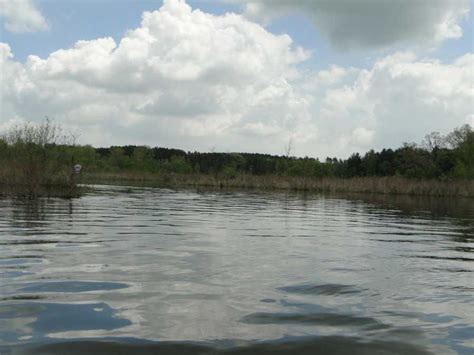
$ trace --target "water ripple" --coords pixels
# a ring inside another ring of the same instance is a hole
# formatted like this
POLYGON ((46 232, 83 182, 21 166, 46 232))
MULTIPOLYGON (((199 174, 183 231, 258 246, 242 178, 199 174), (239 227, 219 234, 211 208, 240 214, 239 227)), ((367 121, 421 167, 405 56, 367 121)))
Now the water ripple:
POLYGON ((33 353, 117 353, 119 348, 123 353, 212 353, 241 354, 251 353, 286 354, 326 352, 353 353, 474 353, 472 339, 474 312, 468 312, 474 304, 474 201, 463 199, 421 199, 399 196, 351 196, 225 191, 177 191, 155 188, 98 186, 96 191, 74 200, 48 199, 35 202, 0 200, 0 352, 34 349, 33 353))

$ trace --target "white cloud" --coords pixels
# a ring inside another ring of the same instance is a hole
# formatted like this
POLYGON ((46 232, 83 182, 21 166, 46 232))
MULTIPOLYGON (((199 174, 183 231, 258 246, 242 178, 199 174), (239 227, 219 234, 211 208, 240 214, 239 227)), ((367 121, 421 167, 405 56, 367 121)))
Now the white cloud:
POLYGON ((358 146, 368 147, 372 143, 375 131, 367 129, 363 127, 357 127, 352 133, 352 139, 355 145, 358 146))
MULTIPOLYGON (((11 115, 19 115, 28 119, 39 119, 45 115, 58 118, 68 124, 82 125, 79 130, 88 130, 88 124, 98 124, 115 133, 110 141, 93 141, 94 145, 123 142, 157 144, 195 148, 200 141, 217 145, 228 144, 228 134, 243 135, 242 127, 246 125, 245 132, 259 136, 299 130, 298 124, 308 117, 308 103, 295 93, 291 82, 298 73, 295 64, 305 60, 310 54, 294 45, 288 35, 273 35, 257 24, 235 14, 216 16, 192 9, 183 1, 167 0, 159 11, 144 12, 140 28, 129 31, 118 44, 111 38, 77 42, 74 47, 53 52, 46 59, 31 55, 24 65, 7 58, 2 67, 9 85, 5 86, 3 94, 11 115), (261 129, 272 124, 272 129, 261 129)), ((4 58, 11 55, 9 48, 5 47, 4 58)), ((249 146, 246 150, 258 148, 249 146)))
POLYGON ((462 29, 459 24, 460 20, 466 17, 469 11, 469 0, 360 0, 356 1, 338 0, 233 0, 244 4, 245 14, 251 18, 257 18, 262 19, 266 22, 274 16, 284 15, 290 12, 301 12, 309 16, 317 29, 327 36, 334 46, 340 49, 385 47, 402 42, 422 44, 432 44, 451 38, 458 38, 462 36, 462 29))
MULTIPOLYGON (((350 76, 336 87, 330 87, 322 92, 317 75, 304 85, 308 90, 314 82, 314 98, 312 110, 315 119, 314 124, 324 130, 324 138, 319 144, 332 147, 333 155, 346 155, 355 150, 365 151, 371 148, 398 147, 404 142, 419 142, 424 135, 433 131, 448 132, 459 125, 472 123, 472 112, 474 112, 474 90, 472 86, 474 79, 474 54, 467 54, 448 64, 432 59, 419 59, 412 53, 397 53, 376 61, 371 69, 360 70, 356 76, 350 76), (339 137, 339 143, 334 145, 335 137, 339 137)), ((324 150, 325 154, 330 154, 332 149, 324 150)))
POLYGON ((49 26, 47 22, 40 12, 35 6, 32 0, 0 0, 0 16, 5 18, 5 28, 11 32, 31 32, 48 30, 49 26))
POLYGON ((324 157, 329 156, 348 156, 351 152, 399 146, 403 141, 418 141, 427 133, 434 131, 447 132, 464 123, 472 123, 474 93, 472 89, 474 54, 467 54, 449 63, 417 58, 413 53, 398 53, 376 60, 370 69, 346 68, 333 66, 318 72, 305 71, 298 65, 308 57, 308 52, 295 46, 289 36, 272 34, 259 25, 234 14, 216 16, 191 9, 184 1, 167 0, 159 11, 144 13, 140 27, 130 31, 117 43, 111 38, 77 42, 74 47, 53 52, 46 59, 31 55, 25 63, 15 62, 8 44, 0 44, 0 65, 2 81, 0 128, 19 119, 39 121, 47 114, 69 129, 81 131, 80 142, 101 146, 113 144, 146 144, 206 151, 211 145, 222 151, 249 151, 282 154, 289 137, 294 137, 294 154, 324 157))

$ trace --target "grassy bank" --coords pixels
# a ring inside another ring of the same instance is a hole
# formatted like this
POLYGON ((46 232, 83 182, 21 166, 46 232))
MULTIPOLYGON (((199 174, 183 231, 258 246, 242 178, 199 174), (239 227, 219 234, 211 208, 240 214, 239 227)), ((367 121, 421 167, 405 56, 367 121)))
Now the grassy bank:
POLYGON ((100 173, 98 174, 87 174, 82 177, 82 181, 89 184, 136 184, 170 188, 191 187, 228 188, 270 190, 293 190, 323 192, 344 192, 417 195, 422 196, 451 196, 474 197, 474 180, 429 180, 411 179, 400 177, 360 177, 343 179, 331 177, 315 178, 294 177, 270 175, 265 176, 253 175, 241 175, 231 178, 212 175, 196 174, 183 174, 119 173, 111 174, 100 173))
POLYGON ((289 190, 394 194, 403 194, 423 196, 474 196, 474 132, 467 124, 444 137, 435 134, 436 139, 424 147, 406 144, 396 150, 384 149, 379 152, 369 151, 363 157, 356 152, 347 159, 327 158, 324 162, 316 158, 291 156, 289 152, 284 156, 255 153, 212 153, 187 152, 175 149, 141 146, 118 146, 98 148, 76 145, 74 137, 63 133, 60 127, 48 120, 38 124, 27 123, 0 135, 0 195, 33 199, 44 196, 67 197, 80 196, 81 190, 77 183, 136 183, 167 187, 249 188, 264 190, 289 190), (82 177, 77 173, 82 170, 86 175, 82 177))

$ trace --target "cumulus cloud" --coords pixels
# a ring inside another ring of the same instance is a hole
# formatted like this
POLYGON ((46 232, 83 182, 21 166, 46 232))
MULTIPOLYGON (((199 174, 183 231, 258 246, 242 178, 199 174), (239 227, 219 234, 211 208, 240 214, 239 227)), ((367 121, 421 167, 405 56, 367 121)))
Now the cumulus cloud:
POLYGON ((117 44, 111 37, 87 41, 78 41, 72 48, 55 51, 46 58, 31 55, 24 64, 15 62, 7 44, 2 47, 2 67, 6 81, 12 83, 3 88, 3 95, 10 114, 32 119, 37 114, 59 117, 67 123, 98 124, 117 134, 108 141, 93 141, 94 144, 108 144, 121 141, 126 142, 183 146, 184 140, 191 149, 197 141, 206 140, 215 145, 226 141, 226 135, 252 134, 256 136, 284 134, 288 131, 304 130, 297 125, 308 118, 308 104, 304 97, 297 96, 290 81, 299 75, 295 65, 308 58, 309 53, 293 44, 289 36, 272 34, 259 25, 235 14, 216 16, 192 9, 184 1, 166 0, 159 11, 144 12, 140 27, 130 31, 117 44), (133 134, 129 129, 133 125, 133 134))
POLYGON ((368 69, 333 66, 317 72, 305 71, 299 64, 310 56, 304 49, 296 47, 288 35, 274 35, 261 26, 235 14, 216 16, 192 9, 183 1, 169 0, 157 11, 144 13, 140 26, 126 33, 120 41, 107 38, 78 42, 71 48, 59 50, 44 58, 30 56, 25 63, 16 62, 8 44, 0 44, 0 67, 2 76, 0 130, 20 120, 41 120, 45 115, 54 118, 68 129, 81 132, 80 141, 100 146, 115 144, 146 144, 205 151, 211 147, 224 151, 254 151, 282 154, 290 136, 294 138, 294 154, 316 156, 346 156, 352 152, 399 145, 404 141, 419 141, 425 134, 435 130, 445 133, 464 123, 472 123, 474 93, 472 89, 474 54, 467 54, 449 63, 415 57, 414 53, 398 53, 379 59, 368 69))
POLYGON ((312 93, 314 98, 312 110, 316 125, 324 127, 324 138, 320 143, 331 146, 336 155, 346 155, 353 150, 365 151, 371 148, 395 147, 404 142, 419 142, 426 133, 437 131, 446 133, 463 124, 472 124, 474 93, 472 85, 474 81, 474 54, 468 53, 450 63, 444 63, 434 59, 418 59, 414 53, 404 52, 391 55, 380 59, 369 69, 360 69, 354 77, 354 70, 341 80, 339 84, 321 89, 320 82, 320 75, 315 75, 304 85, 308 90, 314 82, 312 93), (338 144, 333 143, 336 136, 338 144))
POLYGON ((469 0, 416 0, 412 1, 402 0, 360 0, 356 1, 334 0, 235 0, 244 4, 245 14, 252 18, 258 18, 267 21, 272 17, 287 14, 291 12, 301 12, 307 15, 312 19, 314 26, 328 38, 334 46, 340 49, 363 48, 376 48, 385 47, 402 42, 432 44, 451 38, 458 38, 462 36, 462 29, 458 23, 469 13, 469 0))
POLYGON ((5 19, 5 29, 11 32, 31 32, 48 30, 49 26, 47 22, 40 12, 35 6, 31 0, 0 0, 0 16, 5 19))

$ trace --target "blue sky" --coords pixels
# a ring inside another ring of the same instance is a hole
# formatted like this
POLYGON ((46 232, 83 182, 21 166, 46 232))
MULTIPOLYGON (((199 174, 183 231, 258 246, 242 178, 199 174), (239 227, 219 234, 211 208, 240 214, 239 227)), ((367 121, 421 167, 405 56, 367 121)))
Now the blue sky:
MULTIPOLYGON (((420 118, 421 125, 413 127, 414 133, 404 126, 390 128, 398 134, 387 139, 387 128, 394 124, 390 115, 367 103, 377 88, 361 89, 365 73, 371 73, 371 85, 377 85, 376 74, 385 81, 384 75, 403 65, 405 71, 414 74, 409 80, 423 78, 419 83, 404 81, 409 88, 431 97, 420 97, 420 105, 406 104, 406 115, 430 115, 434 107, 421 107, 423 102, 445 100, 440 106, 454 105, 455 96, 447 97, 445 93, 427 93, 422 86, 433 82, 460 58, 473 52, 473 24, 472 1, 454 0, 413 1, 395 0, 385 8, 374 4, 372 0, 353 1, 352 8, 341 14, 340 0, 333 1, 334 6, 315 1, 298 0, 293 2, 261 0, 252 1, 170 0, 180 4, 182 12, 188 4, 194 12, 198 8, 205 14, 217 15, 216 24, 227 13, 240 14, 243 22, 252 23, 267 32, 256 49, 279 40, 286 46, 286 54, 276 50, 274 56, 282 55, 280 63, 275 64, 275 72, 262 73, 261 81, 250 79, 245 90, 255 97, 257 92, 283 92, 287 106, 278 108, 278 96, 275 102, 261 101, 254 110, 248 106, 197 117, 191 111, 182 114, 180 120, 173 118, 174 132, 169 131, 170 139, 159 135, 154 139, 145 128, 147 124, 168 126, 170 118, 158 110, 151 119, 137 114, 138 101, 131 104, 129 118, 123 121, 112 122, 110 108, 89 101, 67 112, 55 106, 43 97, 29 93, 21 100, 30 100, 22 105, 44 100, 45 108, 49 104, 58 121, 81 131, 83 143, 98 144, 102 124, 117 132, 103 139, 103 143, 137 143, 144 139, 146 144, 175 146, 192 149, 205 149, 210 138, 220 150, 262 150, 277 153, 282 141, 295 136, 301 142, 299 154, 320 155, 332 152, 343 155, 352 150, 366 150, 379 147, 384 143, 395 145, 408 140, 422 138, 423 129, 446 131, 450 127, 471 122, 472 105, 459 109, 449 107, 443 115, 460 115, 443 122, 441 116, 431 123, 427 117, 420 118), (72 113, 86 106, 107 118, 72 118, 72 113), (298 47, 307 54, 285 63, 285 55, 297 56, 298 47), (280 110, 285 111, 285 119, 268 118, 280 110), (285 45, 278 35, 288 35, 294 43, 285 45), (303 127, 312 127, 314 135, 305 135, 303 127), (262 137, 276 143, 260 146, 262 137), (336 113, 337 102, 348 109, 336 113), (200 134, 191 133, 194 126, 199 127, 200 134), (426 62, 439 63, 426 69, 426 62), (284 84, 274 84, 280 78, 284 78, 284 84), (399 53, 410 53, 410 60, 399 53), (380 71, 385 64, 387 73, 380 71), (336 129, 342 124, 346 129, 336 129)), ((112 37, 117 46, 128 32, 141 27, 141 15, 146 11, 166 11, 161 0, 100 0, 96 1, 20 0, 0 0, 5 10, 0 18, 1 36, 0 41, 8 45, 8 52, 14 56, 2 69, 5 75, 11 63, 23 64, 25 72, 35 78, 26 60, 29 55, 39 56, 45 67, 52 64, 51 53, 70 50, 78 40, 94 42, 99 38, 112 37), (8 29, 10 21, 28 21, 26 11, 35 11, 45 22, 25 31, 8 29), (6 2, 27 3, 23 15, 8 7, 6 2)), ((27 112, 10 98, 17 96, 3 88, 2 122, 4 127, 13 122, 32 119, 32 113, 27 112)), ((153 93, 142 98, 143 102, 154 102, 149 107, 158 107, 157 97, 175 97, 182 85, 173 78, 153 93)), ((111 95, 117 90, 108 84, 92 83, 101 73, 92 73, 88 83, 80 82, 74 90, 101 89, 111 95)), ((239 27, 249 46, 253 46, 253 29, 243 24, 239 27)), ((227 87, 226 95, 230 95, 242 85, 223 80, 221 84, 227 87)), ((404 89, 392 90, 383 98, 373 98, 372 103, 381 100, 396 100, 395 95, 404 89)), ((196 112, 195 103, 201 99, 195 97, 189 86, 185 90, 196 112)), ((220 67, 227 64, 235 70, 234 63, 220 62, 220 67)), ((470 62, 466 64, 460 70, 469 72, 470 62)), ((150 54, 150 59, 163 60, 156 54, 150 54)), ((398 76, 393 84, 402 85, 402 81, 398 76)), ((170 104, 159 101, 163 108, 170 104)), ((254 62, 262 57, 257 53, 254 62)), ((454 77, 463 76, 456 71, 454 77)), ((207 107, 202 112, 212 112, 207 107)), ((460 83, 452 82, 453 88, 460 83)), ((60 90, 59 86, 48 89, 60 90)), ((175 45, 181 44, 177 37, 175 45)), ((200 78, 192 77, 198 83, 200 78)))
MULTIPOLYGON (((0 16, 1 30, 1 40, 10 44, 18 60, 24 61, 28 55, 33 54, 43 57, 56 50, 73 46, 78 39, 91 39, 110 36, 119 41, 126 31, 139 26, 142 13, 146 11, 154 11, 160 8, 163 0, 68 0, 64 1, 56 0, 37 0, 36 5, 47 20, 51 27, 49 31, 18 33, 13 33, 4 30, 5 18, 0 16)), ((291 13, 276 19, 267 25, 268 30, 276 34, 289 34, 296 44, 312 50, 315 54, 309 65, 320 68, 333 64, 345 66, 350 65, 365 66, 369 65, 374 56, 379 56, 395 49, 375 51, 371 53, 364 50, 345 51, 335 50, 317 31, 307 16, 301 13, 291 13)), ((435 56, 441 60, 450 60, 474 49, 474 37, 473 16, 471 11, 460 23, 463 29, 463 36, 455 40, 443 42, 438 48, 420 49, 425 53, 435 56)), ((188 4, 203 11, 215 14, 223 14, 227 12, 242 12, 242 6, 238 4, 219 1, 205 0, 189 0, 188 4)), ((474 2, 470 0, 471 7, 474 2)))

